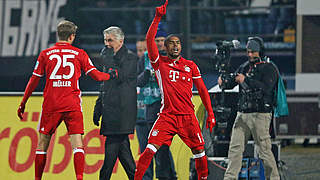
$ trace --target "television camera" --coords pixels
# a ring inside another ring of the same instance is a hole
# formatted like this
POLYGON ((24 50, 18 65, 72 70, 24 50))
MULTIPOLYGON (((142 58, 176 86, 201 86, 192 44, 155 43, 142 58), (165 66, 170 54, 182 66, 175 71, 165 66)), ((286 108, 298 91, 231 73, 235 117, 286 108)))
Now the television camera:
MULTIPOLYGON (((216 47, 215 53, 213 57, 213 62, 215 62, 215 68, 219 73, 223 81, 233 81, 235 78, 236 74, 232 73, 231 72, 231 66, 230 61, 231 57, 230 54, 232 49, 236 49, 240 47, 240 42, 237 40, 234 40, 230 41, 219 41, 216 43, 217 49, 216 47)), ((228 139, 227 135, 225 135, 227 127, 229 127, 228 122, 232 115, 232 109, 230 106, 226 105, 225 98, 225 90, 226 88, 224 83, 222 83, 221 87, 220 85, 221 91, 221 95, 219 101, 215 101, 215 106, 213 106, 214 113, 217 120, 217 125, 215 130, 218 140, 228 139)))
MULTIPOLYGON (((226 80, 234 78, 235 76, 234 74, 230 73, 230 60, 231 56, 230 55, 232 47, 234 49, 238 49, 240 46, 240 42, 237 40, 233 40, 231 41, 219 41, 216 43, 217 49, 216 47, 216 51, 213 57, 213 59, 216 63, 215 65, 215 69, 218 70, 221 75, 222 80, 226 80)), ((222 83, 221 89, 225 89, 224 85, 222 83)))

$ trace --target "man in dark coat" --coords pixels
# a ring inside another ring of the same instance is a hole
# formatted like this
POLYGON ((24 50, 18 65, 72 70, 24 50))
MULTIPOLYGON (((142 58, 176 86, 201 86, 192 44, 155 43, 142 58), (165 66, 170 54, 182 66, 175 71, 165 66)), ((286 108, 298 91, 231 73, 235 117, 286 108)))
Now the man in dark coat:
POLYGON ((130 147, 128 135, 133 134, 136 121, 137 113, 136 74, 136 70, 138 57, 124 45, 124 34, 120 28, 112 26, 104 30, 104 42, 106 46, 102 50, 101 54, 103 61, 103 69, 107 72, 117 72, 118 78, 102 84, 101 90, 94 109, 94 114, 93 121, 95 125, 99 126, 100 117, 102 116, 100 134, 106 136, 105 147, 105 156, 104 163, 100 171, 100 180, 105 180, 110 179, 115 162, 118 157, 126 172, 129 179, 134 179, 135 168, 135 164, 130 147))
POLYGON ((272 118, 273 108, 274 104, 275 90, 277 86, 278 75, 277 70, 274 65, 270 62, 269 58, 264 55, 264 43, 262 38, 258 37, 249 37, 246 48, 247 52, 248 60, 239 67, 234 74, 237 75, 233 78, 218 77, 218 84, 226 89, 232 89, 237 85, 239 85, 239 96, 237 117, 234 122, 232 130, 231 139, 229 146, 228 156, 229 162, 224 176, 224 180, 233 180, 237 179, 240 171, 245 147, 251 135, 253 137, 255 144, 258 148, 258 154, 263 163, 265 179, 270 180, 280 180, 280 178, 276 162, 271 148, 270 125, 272 118))

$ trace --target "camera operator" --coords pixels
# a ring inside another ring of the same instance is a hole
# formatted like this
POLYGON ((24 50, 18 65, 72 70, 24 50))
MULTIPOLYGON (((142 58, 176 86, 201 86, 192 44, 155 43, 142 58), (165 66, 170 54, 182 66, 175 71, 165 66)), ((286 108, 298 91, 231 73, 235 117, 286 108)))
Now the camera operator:
POLYGON ((231 89, 237 85, 239 85, 239 97, 237 117, 236 118, 233 126, 228 155, 229 162, 228 167, 225 173, 224 180, 237 180, 242 164, 243 152, 251 134, 255 142, 255 143, 259 148, 258 154, 263 163, 266 179, 271 180, 280 180, 274 156, 271 150, 271 140, 269 130, 272 114, 273 107, 275 103, 274 95, 278 78, 277 70, 264 55, 264 47, 262 38, 258 37, 252 37, 248 39, 247 46, 247 52, 248 60, 239 67, 234 74, 232 74, 218 77, 218 84, 225 89, 231 89))

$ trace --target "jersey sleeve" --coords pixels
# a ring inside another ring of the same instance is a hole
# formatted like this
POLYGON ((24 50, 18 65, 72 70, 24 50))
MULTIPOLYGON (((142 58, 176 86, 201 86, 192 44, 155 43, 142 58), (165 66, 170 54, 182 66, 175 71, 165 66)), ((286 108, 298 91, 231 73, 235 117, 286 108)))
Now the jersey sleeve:
POLYGON ((44 54, 45 53, 41 52, 38 58, 34 68, 33 75, 37 76, 38 77, 42 77, 44 76, 45 68, 45 59, 44 54))
POLYGON ((161 17, 156 16, 153 20, 150 26, 146 35, 146 39, 148 54, 148 56, 153 68, 156 70, 158 69, 159 64, 159 60, 160 56, 159 51, 155 42, 155 38, 157 31, 157 29, 161 19, 161 17))
POLYGON ((150 61, 150 63, 152 67, 154 70, 158 70, 159 68, 159 60, 161 59, 161 55, 160 54, 155 62, 150 61))
POLYGON ((86 52, 82 50, 80 62, 81 62, 81 67, 83 71, 84 71, 86 75, 93 70, 97 68, 93 65, 93 64, 91 60, 86 52))
POLYGON ((192 77, 193 79, 197 79, 201 78, 201 74, 199 69, 197 65, 193 62, 192 63, 192 67, 191 65, 192 69, 192 77))

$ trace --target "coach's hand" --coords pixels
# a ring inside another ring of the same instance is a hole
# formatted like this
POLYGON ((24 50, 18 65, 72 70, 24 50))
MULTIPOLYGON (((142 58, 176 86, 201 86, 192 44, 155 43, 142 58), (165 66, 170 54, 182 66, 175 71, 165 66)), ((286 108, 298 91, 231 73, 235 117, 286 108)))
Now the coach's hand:
POLYGON ((118 70, 117 69, 109 68, 108 73, 110 75, 110 79, 117 79, 118 77, 118 70))
POLYGON ((25 103, 21 102, 18 108, 17 113, 20 119, 23 119, 23 115, 25 108, 25 103))
POLYGON ((166 14, 166 8, 168 4, 168 0, 166 0, 166 1, 162 6, 158 7, 156 7, 156 16, 161 17, 166 14))
POLYGON ((96 112, 94 112, 93 115, 93 123, 97 126, 99 126, 99 122, 100 120, 101 114, 100 114, 96 112))
POLYGON ((210 128, 210 133, 212 133, 212 131, 213 127, 217 124, 216 123, 215 117, 213 112, 211 113, 209 113, 209 114, 206 121, 206 128, 210 128))

